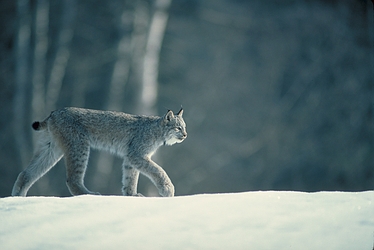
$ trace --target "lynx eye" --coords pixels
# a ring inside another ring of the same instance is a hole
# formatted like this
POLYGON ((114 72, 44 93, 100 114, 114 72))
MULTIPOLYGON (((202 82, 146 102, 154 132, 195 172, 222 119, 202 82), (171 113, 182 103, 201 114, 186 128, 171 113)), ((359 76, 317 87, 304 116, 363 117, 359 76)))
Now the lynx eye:
POLYGON ((182 127, 178 126, 180 127, 176 127, 175 130, 178 131, 182 131, 182 127))

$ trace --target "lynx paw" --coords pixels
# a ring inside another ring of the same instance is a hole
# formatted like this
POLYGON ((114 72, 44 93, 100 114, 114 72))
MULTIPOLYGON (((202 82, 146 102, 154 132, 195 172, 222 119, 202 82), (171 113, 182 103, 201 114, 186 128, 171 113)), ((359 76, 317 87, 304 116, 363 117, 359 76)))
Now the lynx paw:
POLYGON ((142 194, 140 193, 138 193, 132 196, 136 197, 146 197, 142 194))
POLYGON ((166 183, 160 187, 159 190, 159 194, 164 197, 172 197, 174 196, 175 188, 174 190, 174 185, 171 183, 166 183))

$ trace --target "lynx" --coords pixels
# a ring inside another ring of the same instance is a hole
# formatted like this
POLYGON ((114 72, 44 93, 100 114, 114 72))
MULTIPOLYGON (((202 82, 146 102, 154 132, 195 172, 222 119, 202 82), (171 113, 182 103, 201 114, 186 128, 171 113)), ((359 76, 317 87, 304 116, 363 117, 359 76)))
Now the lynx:
POLYGON ((183 108, 176 114, 169 110, 163 117, 133 115, 120 112, 102 111, 70 107, 54 111, 42 122, 33 122, 32 128, 40 133, 39 144, 27 168, 20 173, 13 187, 12 196, 26 196, 29 189, 37 180, 45 174, 64 156, 65 160, 67 178, 66 183, 71 195, 94 194, 100 194, 88 190, 84 184, 84 177, 91 148, 105 150, 123 158, 122 194, 126 196, 144 196, 137 192, 137 187, 139 172, 149 178, 158 189, 160 195, 166 197, 174 197, 174 186, 165 171, 150 158, 160 146, 181 143, 187 137, 186 126, 183 117, 183 108))

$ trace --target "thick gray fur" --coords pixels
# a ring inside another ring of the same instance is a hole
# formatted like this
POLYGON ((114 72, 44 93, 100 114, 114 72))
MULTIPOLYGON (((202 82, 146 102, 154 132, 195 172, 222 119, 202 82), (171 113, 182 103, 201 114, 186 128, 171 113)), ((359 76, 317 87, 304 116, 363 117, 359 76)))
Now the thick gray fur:
POLYGON ((67 185, 72 195, 91 194, 99 194, 88 190, 84 184, 84 177, 91 147, 107 151, 117 155, 123 159, 122 194, 128 196, 143 196, 136 191, 140 172, 149 178, 157 188, 161 196, 170 197, 174 196, 174 186, 165 171, 150 158, 160 146, 182 142, 187 136, 186 125, 182 117, 183 113, 182 108, 175 116, 171 110, 161 117, 133 115, 120 112, 102 111, 70 107, 54 111, 42 122, 36 122, 31 126, 41 134, 38 146, 28 167, 19 174, 12 191, 12 196, 26 196, 29 189, 37 180, 45 174, 63 157, 65 158, 67 177, 67 185))

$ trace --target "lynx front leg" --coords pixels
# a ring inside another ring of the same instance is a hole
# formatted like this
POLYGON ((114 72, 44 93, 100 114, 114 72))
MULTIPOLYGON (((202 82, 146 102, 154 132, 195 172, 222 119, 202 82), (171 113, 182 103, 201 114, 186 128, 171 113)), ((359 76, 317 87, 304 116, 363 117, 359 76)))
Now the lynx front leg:
POLYGON ((165 171, 158 165, 149 158, 144 158, 138 157, 140 158, 132 159, 131 165, 136 167, 139 171, 150 179, 158 189, 160 195, 164 197, 173 197, 174 195, 174 186, 165 171))
POLYGON ((139 171, 132 167, 126 164, 126 162, 125 160, 123 164, 123 168, 122 185, 123 183, 122 191, 123 195, 128 196, 138 196, 143 197, 143 195, 139 193, 137 193, 137 187, 139 175, 139 171))

